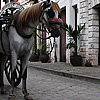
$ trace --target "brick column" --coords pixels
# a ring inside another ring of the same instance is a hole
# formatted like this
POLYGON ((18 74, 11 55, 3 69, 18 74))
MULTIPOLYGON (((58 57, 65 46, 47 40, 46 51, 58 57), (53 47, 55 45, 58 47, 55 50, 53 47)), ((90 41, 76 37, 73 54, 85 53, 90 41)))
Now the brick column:
POLYGON ((92 62, 93 65, 98 65, 98 57, 99 43, 99 17, 98 10, 97 9, 93 9, 91 5, 93 2, 89 0, 88 3, 89 7, 88 5, 88 24, 89 22, 88 27, 88 36, 89 40, 88 49, 88 57, 92 62))
POLYGON ((98 43, 99 39, 99 21, 98 10, 93 9, 92 7, 93 1, 89 0, 80 0, 80 22, 81 24, 85 23, 86 24, 85 27, 86 28, 84 32, 82 32, 81 41, 81 45, 80 50, 81 54, 83 57, 83 58, 84 64, 86 59, 91 61, 92 63, 92 65, 98 65, 98 56, 99 42, 98 43))
POLYGON ((85 30, 82 31, 80 41, 80 54, 82 55, 83 59, 83 64, 85 64, 85 60, 87 59, 88 55, 88 2, 85 1, 87 0, 80 0, 80 23, 81 25, 85 23, 85 30))

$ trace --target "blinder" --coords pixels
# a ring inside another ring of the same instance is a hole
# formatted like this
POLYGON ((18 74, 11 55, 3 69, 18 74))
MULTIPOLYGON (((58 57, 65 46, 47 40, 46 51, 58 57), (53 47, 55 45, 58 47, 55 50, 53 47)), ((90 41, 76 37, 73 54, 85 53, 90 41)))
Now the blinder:
POLYGON ((52 5, 50 4, 52 3, 49 3, 45 1, 44 2, 44 3, 42 7, 43 7, 43 11, 44 10, 52 5))
POLYGON ((55 13, 52 8, 52 6, 47 12, 47 14, 49 18, 50 20, 50 18, 54 18, 55 14, 55 13))

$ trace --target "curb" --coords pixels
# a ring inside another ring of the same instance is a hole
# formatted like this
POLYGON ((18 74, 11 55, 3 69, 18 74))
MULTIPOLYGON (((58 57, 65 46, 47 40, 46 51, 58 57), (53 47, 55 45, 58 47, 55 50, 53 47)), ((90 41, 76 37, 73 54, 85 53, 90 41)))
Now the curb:
POLYGON ((100 79, 93 77, 83 75, 75 74, 71 73, 63 72, 56 70, 49 69, 43 68, 33 66, 29 66, 37 70, 49 73, 61 76, 70 78, 74 79, 78 79, 84 81, 91 82, 96 84, 100 84, 100 79))

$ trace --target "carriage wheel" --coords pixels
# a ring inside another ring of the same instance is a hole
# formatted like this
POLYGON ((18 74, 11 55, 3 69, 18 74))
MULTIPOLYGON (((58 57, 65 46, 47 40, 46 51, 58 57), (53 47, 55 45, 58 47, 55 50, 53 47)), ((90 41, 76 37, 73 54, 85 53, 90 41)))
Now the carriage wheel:
MULTIPOLYGON (((21 81, 21 72, 22 72, 20 60, 17 61, 17 62, 15 74, 15 84, 14 85, 15 87, 19 85, 21 81)), ((11 65, 11 61, 8 59, 5 66, 5 73, 8 81, 11 85, 11 72, 12 66, 11 65)))

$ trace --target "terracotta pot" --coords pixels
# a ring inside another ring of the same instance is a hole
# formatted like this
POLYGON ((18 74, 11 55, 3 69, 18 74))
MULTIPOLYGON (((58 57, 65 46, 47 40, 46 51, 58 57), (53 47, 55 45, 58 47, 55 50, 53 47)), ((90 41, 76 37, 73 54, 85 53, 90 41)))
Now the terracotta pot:
POLYGON ((34 61, 38 61, 39 59, 38 55, 35 53, 33 51, 30 57, 29 61, 34 62, 34 61))
POLYGON ((82 66, 82 57, 79 55, 72 55, 74 56, 70 56, 70 61, 73 66, 82 66))
POLYGON ((40 61, 43 63, 47 63, 49 59, 49 55, 47 54, 41 54, 39 57, 40 61))

